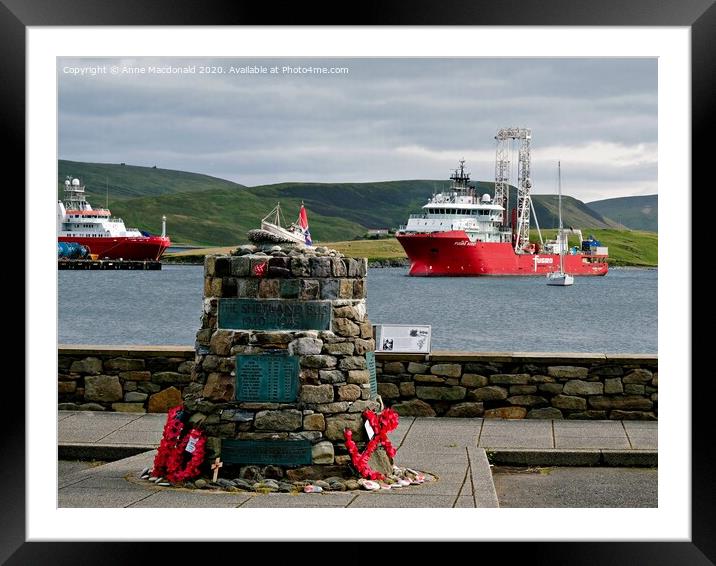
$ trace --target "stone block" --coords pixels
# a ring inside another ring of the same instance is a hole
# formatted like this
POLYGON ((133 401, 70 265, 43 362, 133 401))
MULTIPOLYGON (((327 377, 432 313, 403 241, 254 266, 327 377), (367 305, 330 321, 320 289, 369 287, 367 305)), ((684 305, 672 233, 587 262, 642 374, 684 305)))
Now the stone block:
POLYGON ((460 380, 460 384, 466 387, 483 387, 488 385, 488 377, 477 374, 469 373, 465 373, 460 380))
POLYGON ((323 342, 317 338, 305 337, 301 337, 289 343, 288 350, 289 355, 298 355, 302 356, 309 355, 320 355, 323 347, 323 342))
POLYGON ((510 407, 502 407, 485 410, 484 415, 485 418, 521 419, 523 419, 527 414, 527 408, 516 406, 512 406, 510 407))
POLYGON ((413 374, 426 374, 428 371, 430 366, 426 364, 414 362, 409 362, 407 368, 407 372, 413 374))
POLYGON ((632 383, 628 383, 624 385, 624 393, 628 395, 641 395, 645 394, 645 386, 642 384, 632 383))
POLYGON ((303 417, 303 429, 310 431, 324 431, 326 426, 325 419, 324 415, 320 413, 313 413, 303 417))
POLYGON ((338 366, 341 370, 347 371, 352 370, 358 370, 367 369, 367 364, 364 356, 348 356, 340 359, 338 366))
POLYGON ((58 394, 62 395, 65 394, 71 394, 75 392, 77 388, 77 385, 75 381, 58 381, 58 394))
POLYGON ((431 374, 441 376, 459 378, 462 372, 462 368, 460 364, 435 364, 431 367, 430 372, 431 374))
POLYGON ((84 380, 85 384, 84 398, 88 401, 109 402, 121 401, 123 397, 123 391, 118 377, 107 375, 87 375, 84 380))
POLYGON ((520 374, 501 374, 497 373, 489 376, 489 380, 490 384, 505 385, 527 385, 530 379, 530 375, 522 373, 520 374))
POLYGON ((415 397, 415 384, 412 382, 399 382, 399 389, 401 397, 415 397))
POLYGON ((477 401, 490 401, 505 400, 508 396, 508 392, 505 388, 497 386, 486 386, 468 392, 467 397, 472 400, 477 401))
POLYGON ((405 373, 406 371, 405 365, 401 362, 393 361, 383 362, 383 374, 391 374, 395 375, 405 373))
POLYGON ((285 431, 293 431, 298 430, 302 427, 303 417, 301 411, 294 409, 285 409, 287 410, 267 411, 260 411, 255 415, 254 424, 256 430, 285 431))
POLYGON ((437 416, 431 405, 419 399, 413 399, 411 400, 394 404, 391 408, 397 412, 401 416, 432 417, 437 416))
POLYGON ((147 399, 149 394, 136 391, 133 391, 125 393, 124 398, 125 403, 138 403, 143 404, 147 399))
POLYGON ((526 418, 543 419, 562 419, 563 417, 562 413, 559 409, 552 407, 544 407, 542 408, 534 408, 530 410, 526 416, 526 418))
POLYGON ((321 382, 334 384, 346 382, 346 374, 339 370, 319 370, 319 379, 321 382))
POLYGON ((366 298, 367 292, 365 279, 355 279, 353 282, 353 297, 356 299, 362 299, 366 298))
POLYGON ((360 398, 361 394, 361 389, 358 385, 352 384, 347 384, 339 387, 337 391, 338 395, 338 399, 342 401, 354 401, 360 398))
MULTIPOLYGON (((102 371, 102 361, 98 358, 92 357, 88 357, 81 360, 72 361, 70 368, 70 373, 95 374, 100 374, 102 371)), ((112 367, 107 369, 113 369, 112 367)))
POLYGON ((147 413, 143 403, 139 402, 135 403, 129 402, 118 402, 111 405, 113 411, 117 412, 140 413, 147 413))
POLYGON ((455 386, 451 387, 427 386, 416 386, 416 394, 419 399, 453 401, 465 399, 466 391, 465 387, 455 386))
POLYGON ((378 383, 378 394, 382 397, 386 399, 394 399, 400 397, 399 388, 395 384, 391 383, 378 383))
POLYGON ((218 373, 210 373, 208 377, 202 393, 203 397, 213 401, 221 401, 228 402, 234 400, 235 390, 235 378, 228 374, 218 373))
POLYGON ((417 374, 412 377, 416 383, 433 383, 437 384, 446 382, 446 378, 437 375, 427 374, 417 374))
POLYGON ((537 385, 512 385, 508 388, 511 395, 534 395, 537 391, 537 385))
POLYGON ((548 400, 543 397, 534 395, 517 395, 515 396, 508 397, 507 402, 513 405, 528 406, 528 407, 546 405, 548 404, 548 400))
POLYGON ((651 371, 644 369, 635 369, 628 372, 623 378, 623 384, 645 384, 651 382, 653 378, 653 375, 651 371))
POLYGON ((185 373, 173 372, 158 372, 152 375, 152 382, 163 384, 170 383, 187 383, 191 381, 191 375, 185 373))
POLYGON ((312 446, 312 464, 334 464, 334 448, 332 443, 327 441, 323 441, 312 446))
POLYGON ((339 279, 339 287, 338 296, 343 299, 353 299, 353 280, 349 279, 339 279))
POLYGON ((589 396, 594 395, 601 395, 605 392, 603 391, 604 387, 602 382, 588 382, 576 379, 568 381, 564 384, 563 393, 566 395, 589 396))
POLYGON ((336 356, 341 355, 353 355, 355 351, 355 347, 353 342, 345 341, 347 342, 325 343, 323 345, 322 353, 336 356))
POLYGON ((261 279, 259 283, 259 287, 258 298, 280 298, 280 279, 261 279))
POLYGON ((644 397, 633 395, 626 395, 624 396, 607 397, 603 396, 594 396, 589 398, 589 406, 595 409, 607 409, 634 410, 647 411, 652 409, 653 405, 651 400, 644 397))
POLYGON ((348 372, 347 383, 352 384, 358 384, 358 385, 370 383, 370 375, 369 370, 349 370, 348 372))
POLYGON ((562 379, 586 378, 589 372, 588 368, 576 366, 548 366, 548 375, 555 378, 562 379))
POLYGON ((569 396, 560 394, 552 398, 551 403, 555 408, 562 409, 584 411, 587 407, 587 400, 581 397, 569 396))
POLYGON ((310 273, 311 277, 326 278, 331 276, 331 258, 325 257, 310 257, 309 260, 310 273))
POLYGON ((319 369, 330 368, 334 368, 337 363, 336 357, 325 355, 307 355, 305 356, 301 356, 300 361, 300 366, 305 367, 319 369))
POLYGON ((153 413, 164 413, 172 408, 182 404, 182 399, 181 392, 174 387, 170 387, 150 396, 148 402, 148 412, 153 413))
POLYGON ((366 339, 355 338, 354 342, 355 346, 355 353, 359 355, 363 355, 367 352, 371 352, 375 350, 375 343, 373 339, 364 340, 366 339))
POLYGON ((345 414, 341 415, 330 416, 326 418, 326 428, 325 435, 327 439, 331 440, 344 442, 344 430, 349 428, 353 433, 353 439, 358 441, 365 437, 362 424, 363 420, 361 414, 345 414))
POLYGON ((349 337, 359 336, 361 331, 360 326, 346 317, 338 317, 333 319, 333 324, 332 326, 333 332, 340 336, 349 337))
POLYGON ((235 277, 248 277, 250 274, 251 263, 250 259, 246 256, 233 256, 231 259, 231 275, 235 277))
POLYGON ((482 402, 463 402, 462 403, 458 403, 450 407, 444 416, 447 417, 481 417, 484 412, 484 407, 482 402))
POLYGON ((554 395, 562 393, 564 385, 560 383, 545 383, 538 385, 539 392, 549 393, 554 395))
POLYGON ((623 384, 620 378, 606 378, 604 381, 604 393, 608 395, 621 394, 624 392, 623 384))
POLYGON ((334 390, 333 386, 329 384, 315 386, 309 385, 302 385, 300 393, 300 401, 303 403, 313 404, 320 403, 331 403, 334 399, 334 390))
POLYGON ((299 280, 295 279, 281 279, 280 282, 280 297, 286 299, 295 299, 299 297, 300 289, 300 284, 299 280))
POLYGON ((290 260, 290 268, 292 276, 297 277, 304 278, 310 276, 310 270, 309 259, 305 257, 291 257, 290 260))

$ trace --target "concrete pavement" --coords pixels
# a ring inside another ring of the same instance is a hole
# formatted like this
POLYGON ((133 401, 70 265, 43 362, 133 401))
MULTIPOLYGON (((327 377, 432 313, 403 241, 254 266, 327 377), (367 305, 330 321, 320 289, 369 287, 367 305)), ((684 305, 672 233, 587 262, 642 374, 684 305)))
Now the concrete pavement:
POLYGON ((385 492, 352 491, 294 495, 277 493, 263 494, 218 492, 158 487, 136 478, 144 467, 151 466, 166 418, 165 414, 149 414, 60 411, 58 415, 58 446, 60 460, 83 459, 116 460, 104 465, 63 475, 58 484, 58 503, 60 507, 427 507, 498 507, 490 464, 530 466, 657 466, 657 422, 633 421, 588 421, 433 418, 401 417, 399 427, 389 436, 398 450, 394 463, 432 473, 438 477, 438 481, 385 492))

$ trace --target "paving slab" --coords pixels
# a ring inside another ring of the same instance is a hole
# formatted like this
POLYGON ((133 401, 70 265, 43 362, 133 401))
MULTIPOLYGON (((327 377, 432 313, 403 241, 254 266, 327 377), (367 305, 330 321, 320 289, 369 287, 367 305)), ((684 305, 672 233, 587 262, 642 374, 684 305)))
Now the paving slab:
POLYGON ((416 495, 412 497, 405 497, 397 494, 389 493, 370 493, 358 495, 348 506, 350 508, 452 508, 458 497, 451 495, 416 495))
POLYGON ((59 490, 58 495, 58 506, 64 508, 108 508, 127 507, 148 497, 153 493, 149 489, 131 489, 83 488, 71 486, 59 490))
POLYGON ((288 494, 275 493, 251 496, 246 502, 241 505, 241 508, 304 508, 309 507, 313 508, 340 507, 346 507, 357 497, 356 492, 329 493, 307 494, 303 493, 294 495, 288 494))
POLYGON ((529 438, 510 436, 487 435, 483 434, 480 438, 478 446, 489 449, 498 448, 519 448, 527 446, 534 448, 543 448, 550 449, 554 448, 554 442, 551 435, 530 436, 529 438))
POLYGON ((130 505, 129 507, 154 508, 230 508, 237 507, 243 504, 252 497, 250 494, 230 493, 221 493, 201 491, 193 491, 170 489, 154 492, 150 496, 130 505))
POLYGON ((560 436, 555 438, 555 447, 559 449, 583 449, 592 448, 598 450, 603 448, 618 449, 628 449, 631 447, 627 438, 624 434, 622 437, 595 437, 591 436, 587 437, 567 436, 569 437, 560 436))

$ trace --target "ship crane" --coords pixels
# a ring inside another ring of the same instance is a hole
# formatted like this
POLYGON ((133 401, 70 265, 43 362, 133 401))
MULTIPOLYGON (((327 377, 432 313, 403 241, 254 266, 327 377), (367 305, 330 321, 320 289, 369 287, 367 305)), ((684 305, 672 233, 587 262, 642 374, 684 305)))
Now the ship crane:
POLYGON ((509 200, 510 172, 510 153, 513 145, 519 143, 518 158, 518 173, 516 217, 512 225, 513 241, 515 253, 525 253, 529 243, 530 215, 532 208, 530 193, 532 185, 530 173, 530 152, 531 130, 524 128, 501 128, 495 137, 497 141, 495 173, 495 203, 503 207, 502 229, 507 230, 509 226, 509 200))

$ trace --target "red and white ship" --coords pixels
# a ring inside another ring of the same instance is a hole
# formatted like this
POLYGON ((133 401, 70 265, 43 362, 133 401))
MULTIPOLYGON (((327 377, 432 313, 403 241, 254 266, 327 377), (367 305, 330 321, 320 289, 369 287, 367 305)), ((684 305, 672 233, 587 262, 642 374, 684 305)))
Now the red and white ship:
POLYGON ((58 201, 57 214, 57 230, 58 242, 76 242, 88 248, 90 253, 100 259, 151 260, 159 260, 170 244, 170 240, 166 235, 166 218, 162 217, 162 236, 146 234, 135 228, 126 228, 122 218, 112 217, 109 209, 93 209, 85 197, 85 186, 80 183, 79 179, 68 178, 64 182, 65 202, 58 201))
POLYGON ((529 154, 530 130, 519 128, 501 129, 496 137, 498 141, 495 193, 494 199, 489 193, 479 195, 474 186, 469 185, 469 174, 464 171, 464 159, 451 177, 452 185, 448 190, 433 195, 423 207, 423 213, 411 215, 406 226, 400 227, 396 234, 410 261, 409 276, 542 276, 560 269, 560 250, 564 251, 564 270, 573 275, 587 276, 606 275, 608 250, 592 238, 584 241, 580 230, 564 229, 558 232, 556 240, 543 242, 540 235, 540 243, 529 243, 530 212, 534 212, 530 197, 529 154), (517 205, 512 211, 509 224, 507 220, 509 206, 509 153, 506 141, 519 140, 519 175, 517 205), (581 245, 577 248, 568 249, 568 233, 576 234, 581 245))

